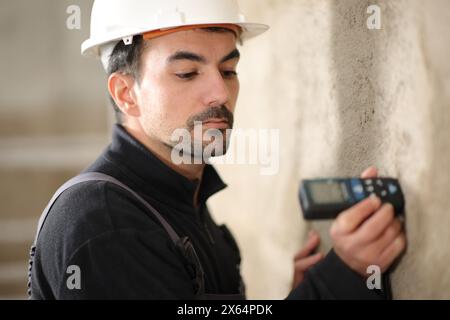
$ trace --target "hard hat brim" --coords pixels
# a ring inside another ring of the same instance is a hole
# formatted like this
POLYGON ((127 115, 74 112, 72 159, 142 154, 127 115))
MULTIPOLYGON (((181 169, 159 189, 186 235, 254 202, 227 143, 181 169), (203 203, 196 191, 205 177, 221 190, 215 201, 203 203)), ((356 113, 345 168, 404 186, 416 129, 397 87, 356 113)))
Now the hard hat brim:
MULTIPOLYGON (((153 31, 159 29, 155 29, 151 30, 129 30, 125 32, 121 30, 120 34, 111 34, 105 35, 104 39, 95 38, 91 38, 83 42, 81 46, 81 55, 88 57, 100 57, 100 47, 105 44, 113 42, 117 42, 121 40, 126 37, 142 34, 153 31)), ((245 41, 260 35, 268 30, 269 26, 264 24, 256 23, 239 22, 235 23, 231 22, 225 22, 228 24, 234 24, 242 28, 241 40, 245 41)), ((188 25, 201 25, 205 23, 191 23, 188 25)), ((176 28, 177 26, 167 27, 167 29, 172 28, 176 28)))

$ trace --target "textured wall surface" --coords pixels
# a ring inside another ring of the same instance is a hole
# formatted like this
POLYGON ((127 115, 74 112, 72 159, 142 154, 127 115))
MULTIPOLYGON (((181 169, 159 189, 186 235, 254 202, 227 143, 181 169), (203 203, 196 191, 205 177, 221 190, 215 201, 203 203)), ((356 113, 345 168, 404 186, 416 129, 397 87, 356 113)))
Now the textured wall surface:
POLYGON ((245 276, 250 298, 283 298, 289 290, 292 272, 291 256, 303 242, 306 230, 311 227, 319 229, 324 240, 323 250, 330 248, 328 233, 330 222, 306 224, 302 221, 296 196, 299 180, 303 177, 359 175, 364 168, 373 164, 379 167, 381 174, 400 178, 406 198, 408 250, 392 276, 394 298, 450 298, 450 232, 449 196, 450 184, 450 62, 450 43, 446 37, 450 32, 450 3, 444 0, 422 1, 365 1, 357 0, 335 1, 258 1, 242 0, 242 9, 256 20, 268 22, 273 27, 269 33, 244 45, 241 66, 242 91, 237 113, 238 125, 245 127, 281 128, 280 172, 273 176, 262 176, 255 170, 223 166, 222 173, 230 188, 212 201, 218 220, 229 221, 243 250, 245 276), (366 27, 367 7, 376 3, 381 9, 381 30, 370 30, 366 27))

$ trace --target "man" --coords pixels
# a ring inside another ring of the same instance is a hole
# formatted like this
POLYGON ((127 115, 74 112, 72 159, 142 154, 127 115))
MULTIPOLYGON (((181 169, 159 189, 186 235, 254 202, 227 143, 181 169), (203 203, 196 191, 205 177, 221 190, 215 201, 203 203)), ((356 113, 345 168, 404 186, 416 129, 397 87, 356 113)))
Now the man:
MULTIPOLYGON (((226 226, 219 226, 212 220, 206 204, 207 198, 226 187, 203 153, 194 152, 199 144, 203 149, 212 143, 216 145, 214 156, 226 151, 228 140, 208 140, 194 132, 222 132, 233 127, 233 115, 239 91, 239 84, 236 69, 239 60, 238 41, 266 31, 266 26, 246 23, 239 17, 236 1, 224 0, 157 1, 153 0, 97 0, 94 4, 90 39, 83 44, 83 52, 90 54, 99 54, 108 73, 108 89, 120 122, 114 128, 112 143, 98 159, 85 171, 85 175, 93 172, 102 174, 74 183, 51 201, 36 243, 36 248, 32 250, 31 294, 34 299, 106 299, 129 298, 143 299, 244 298, 245 294, 239 270, 240 260, 239 250, 226 226), (184 129, 192 138, 192 151, 181 147, 172 134, 178 129, 184 129), (181 152, 188 161, 174 163, 173 157, 181 152)), ((288 297, 294 299, 345 298, 380 299, 385 297, 383 291, 367 289, 365 278, 367 266, 377 264, 384 272, 405 248, 405 239, 399 222, 394 218, 392 206, 381 204, 379 199, 370 198, 342 213, 332 226, 331 233, 335 248, 325 257, 309 254, 318 246, 318 235, 312 235, 305 248, 295 257, 294 289, 288 297)), ((376 176, 376 169, 370 168, 363 176, 376 176)))

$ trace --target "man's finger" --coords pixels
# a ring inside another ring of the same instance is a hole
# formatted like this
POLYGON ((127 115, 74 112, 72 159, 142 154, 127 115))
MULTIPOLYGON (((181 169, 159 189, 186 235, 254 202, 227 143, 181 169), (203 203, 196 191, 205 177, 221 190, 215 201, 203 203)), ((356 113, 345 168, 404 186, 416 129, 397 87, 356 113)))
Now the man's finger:
POLYGON ((323 254, 322 253, 318 253, 313 255, 312 255, 303 259, 296 261, 295 266, 295 272, 304 272, 310 268, 312 266, 318 262, 323 258, 323 254))
POLYGON ((389 267, 405 248, 406 246, 406 238, 404 234, 400 233, 394 241, 384 250, 380 256, 380 260, 383 265, 382 270, 384 273, 385 269, 389 267))
POLYGON ((337 218, 332 228, 336 230, 333 231, 342 234, 347 234, 352 232, 364 221, 379 208, 381 204, 381 200, 377 197, 370 196, 366 199, 362 201, 350 208, 341 213, 337 218))
POLYGON ((387 248, 398 236, 402 231, 402 225, 398 219, 394 219, 394 220, 379 238, 371 244, 371 248, 375 251, 380 253, 384 252, 387 248))
POLYGON ((362 243, 366 243, 371 242, 375 240, 380 237, 391 224, 395 218, 394 207, 389 203, 384 203, 382 207, 366 220, 363 223, 357 232, 357 236, 362 243))
POLYGON ((307 256, 316 248, 317 248, 320 243, 320 236, 315 231, 311 231, 308 237, 307 243, 305 245, 294 257, 294 261, 303 258, 307 256))
POLYGON ((378 175, 378 169, 376 167, 372 166, 368 168, 361 174, 361 178, 376 178, 378 175))

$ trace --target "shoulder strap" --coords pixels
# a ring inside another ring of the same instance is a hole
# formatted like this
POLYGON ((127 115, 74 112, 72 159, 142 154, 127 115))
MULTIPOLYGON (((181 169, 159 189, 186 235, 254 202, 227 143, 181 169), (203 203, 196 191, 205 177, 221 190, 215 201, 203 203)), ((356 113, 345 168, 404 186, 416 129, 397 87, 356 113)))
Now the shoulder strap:
POLYGON ((188 237, 180 238, 173 228, 171 226, 161 215, 156 209, 129 187, 111 176, 97 172, 87 172, 79 175, 69 180, 60 187, 53 196, 44 210, 39 220, 38 226, 34 242, 31 248, 30 253, 28 276, 28 294, 31 298, 31 283, 32 267, 36 250, 36 246, 39 235, 50 211, 54 203, 63 192, 77 184, 90 181, 104 181, 112 183, 126 190, 134 196, 138 200, 156 217, 168 234, 176 247, 191 267, 189 272, 192 278, 196 295, 200 298, 204 293, 204 273, 200 261, 190 240, 188 237))
POLYGON ((53 196, 44 210, 39 220, 38 226, 34 242, 35 246, 40 233, 51 208, 55 202, 63 192, 75 185, 81 183, 91 181, 104 181, 112 183, 126 190, 130 193, 146 207, 158 220, 164 228, 169 235, 174 244, 177 244, 180 238, 174 230, 170 225, 161 215, 158 211, 145 200, 134 191, 130 188, 121 182, 114 178, 108 175, 102 173, 94 172, 87 172, 79 175, 71 179, 62 185, 56 192, 53 196))

